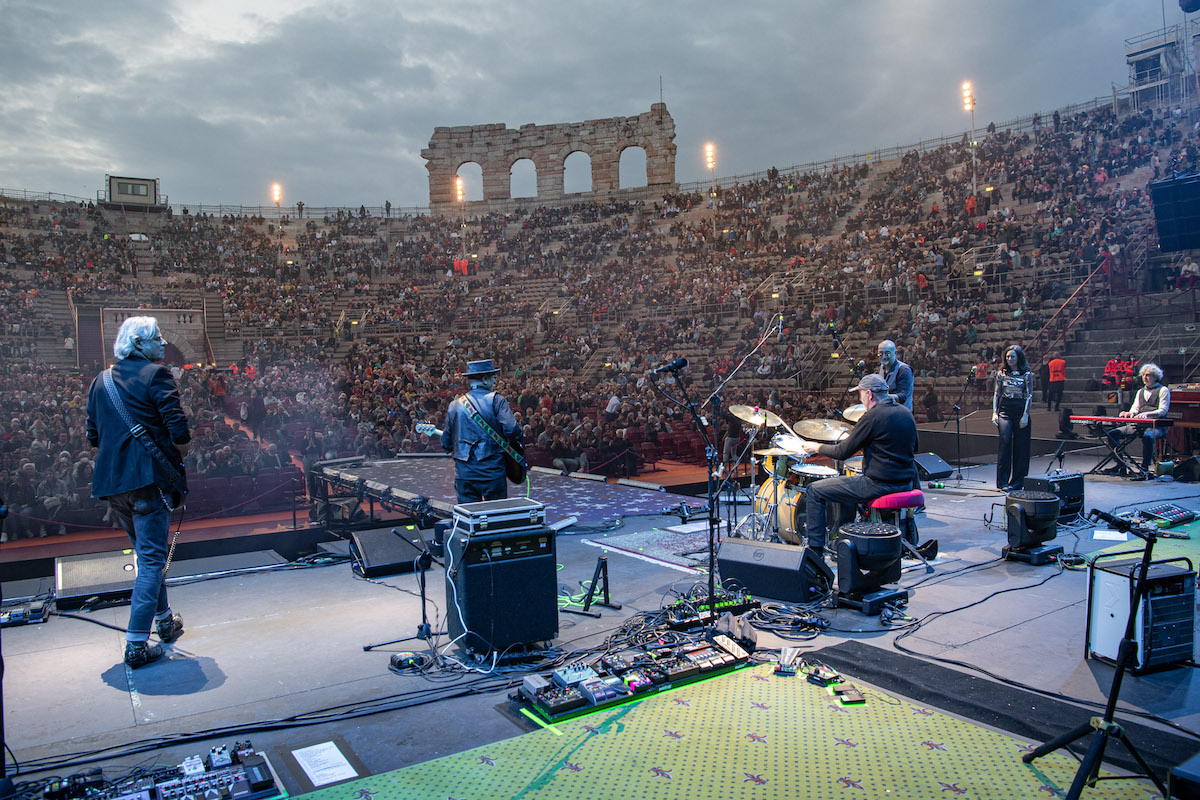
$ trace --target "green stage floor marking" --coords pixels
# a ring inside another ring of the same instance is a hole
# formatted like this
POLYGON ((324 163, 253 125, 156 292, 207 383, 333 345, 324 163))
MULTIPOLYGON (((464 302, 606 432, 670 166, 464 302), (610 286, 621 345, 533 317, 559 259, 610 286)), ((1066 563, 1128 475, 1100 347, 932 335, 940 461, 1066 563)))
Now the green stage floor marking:
MULTIPOLYGON (((314 792, 305 800, 414 800, 421 798, 464 800, 534 799, 541 800, 639 800, 759 798, 988 798, 1062 797, 1073 779, 1078 762, 1061 750, 1026 766, 1020 758, 1033 744, 858 684, 868 699, 865 705, 843 706, 825 690, 799 677, 776 677, 770 665, 760 665, 636 701, 472 750, 314 792)), ((1145 781, 1105 781, 1086 793, 1087 798, 1152 798, 1158 796, 1145 781)))

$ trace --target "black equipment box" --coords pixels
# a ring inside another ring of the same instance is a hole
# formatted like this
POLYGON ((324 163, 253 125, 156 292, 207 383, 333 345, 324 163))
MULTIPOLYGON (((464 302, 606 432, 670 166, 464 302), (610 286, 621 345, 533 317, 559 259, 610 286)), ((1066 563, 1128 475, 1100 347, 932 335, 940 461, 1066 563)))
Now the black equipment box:
POLYGON ((536 529, 542 527, 545 521, 545 509, 543 503, 523 498, 510 498, 501 500, 485 501, 455 505, 452 510, 454 527, 461 531, 473 533, 536 529))
POLYGON ((481 653, 502 652, 514 646, 553 640, 558 634, 557 567, 554 530, 543 526, 538 528, 469 535, 461 530, 449 534, 445 542, 447 574, 446 585, 446 612, 449 634, 464 650, 481 653))
POLYGON ((1085 500, 1084 477, 1081 473, 1051 472, 1052 473, 1027 476, 1021 485, 1024 490, 1050 493, 1056 495, 1060 501, 1059 518, 1082 514, 1085 500))

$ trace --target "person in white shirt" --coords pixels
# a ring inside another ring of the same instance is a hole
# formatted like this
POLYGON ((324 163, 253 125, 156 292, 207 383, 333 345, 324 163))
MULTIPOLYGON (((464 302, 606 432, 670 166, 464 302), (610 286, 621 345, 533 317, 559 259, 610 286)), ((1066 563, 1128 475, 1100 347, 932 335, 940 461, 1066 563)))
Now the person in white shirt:
MULTIPOLYGON (((1170 389, 1160 383, 1164 374, 1156 364, 1146 363, 1139 370, 1139 375, 1144 386, 1136 392, 1130 411, 1121 411, 1118 416, 1141 419, 1161 419, 1166 417, 1170 402, 1170 389)), ((1166 435, 1167 426, 1153 425, 1127 425, 1108 431, 1108 438, 1115 448, 1131 440, 1140 436, 1143 443, 1143 449, 1141 465, 1142 473, 1134 476, 1132 480, 1146 480, 1149 476, 1149 469, 1154 456, 1155 440, 1166 435)))

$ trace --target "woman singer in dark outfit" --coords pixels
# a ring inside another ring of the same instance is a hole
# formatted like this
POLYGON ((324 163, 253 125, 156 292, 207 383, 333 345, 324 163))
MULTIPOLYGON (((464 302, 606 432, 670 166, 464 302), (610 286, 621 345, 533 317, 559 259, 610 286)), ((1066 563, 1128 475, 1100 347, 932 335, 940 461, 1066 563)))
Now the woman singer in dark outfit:
POLYGON ((1019 346, 1013 345, 1005 349, 1002 363, 996 374, 992 421, 998 427, 999 440, 996 485, 1002 491, 1016 490, 1021 488, 1029 467, 1031 430, 1030 423, 1030 408, 1033 396, 1033 374, 1029 368, 1025 354, 1019 346))

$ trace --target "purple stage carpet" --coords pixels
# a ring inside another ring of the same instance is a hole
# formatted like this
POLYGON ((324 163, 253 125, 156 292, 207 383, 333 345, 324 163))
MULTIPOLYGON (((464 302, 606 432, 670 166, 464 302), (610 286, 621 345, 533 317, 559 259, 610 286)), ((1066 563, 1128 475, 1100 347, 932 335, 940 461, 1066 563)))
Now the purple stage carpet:
MULTIPOLYGON (((583 524, 594 524, 617 520, 626 515, 667 513, 668 509, 695 498, 656 490, 540 471, 531 471, 524 485, 509 484, 509 497, 525 497, 545 504, 547 525, 574 516, 583 524)), ((385 494, 393 490, 407 499, 423 496, 431 500, 435 508, 447 514, 456 503, 453 461, 447 456, 418 455, 383 461, 365 461, 359 464, 339 464, 325 468, 326 474, 342 482, 364 481, 373 493, 385 494)))

